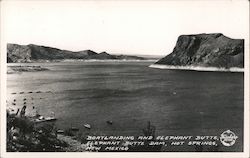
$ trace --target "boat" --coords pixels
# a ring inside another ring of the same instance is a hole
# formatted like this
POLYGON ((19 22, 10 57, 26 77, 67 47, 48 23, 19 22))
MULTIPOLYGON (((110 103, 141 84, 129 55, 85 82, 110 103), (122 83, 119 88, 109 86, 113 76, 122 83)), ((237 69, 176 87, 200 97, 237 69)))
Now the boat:
POLYGON ((106 123, 112 125, 113 123, 113 122, 109 120, 105 122, 108 122, 106 123))
POLYGON ((59 134, 63 134, 64 132, 64 130, 59 130, 61 129, 57 130, 58 135, 59 134))
POLYGON ((79 128, 72 126, 71 129, 73 131, 79 131, 79 128))
POLYGON ((41 116, 39 118, 35 119, 35 121, 36 123, 45 122, 53 121, 58 120, 54 117, 49 116, 51 117, 45 117, 41 116))
POLYGON ((88 124, 84 124, 84 127, 88 129, 90 129, 92 127, 88 124))

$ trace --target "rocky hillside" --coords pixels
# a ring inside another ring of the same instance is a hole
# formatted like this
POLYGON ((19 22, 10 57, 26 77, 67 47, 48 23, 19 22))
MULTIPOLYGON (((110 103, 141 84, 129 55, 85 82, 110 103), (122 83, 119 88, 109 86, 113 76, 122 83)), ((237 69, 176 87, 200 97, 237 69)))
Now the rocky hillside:
POLYGON ((143 60, 146 58, 134 56, 120 55, 112 55, 105 52, 99 53, 99 54, 91 50, 87 50, 75 52, 66 50, 62 50, 55 48, 43 46, 33 45, 35 44, 25 45, 11 44, 7 44, 7 61, 8 63, 17 62, 25 62, 40 61, 47 60, 52 61, 56 60, 73 59, 86 59, 84 60, 93 59, 103 60, 110 59, 114 59, 121 60, 125 59, 136 60, 143 60))
POLYGON ((154 64, 178 66, 192 66, 213 67, 224 68, 237 67, 244 68, 244 39, 232 39, 223 35, 224 34, 217 33, 215 34, 208 34, 186 35, 181 35, 178 39, 175 47, 172 53, 161 59, 154 64))

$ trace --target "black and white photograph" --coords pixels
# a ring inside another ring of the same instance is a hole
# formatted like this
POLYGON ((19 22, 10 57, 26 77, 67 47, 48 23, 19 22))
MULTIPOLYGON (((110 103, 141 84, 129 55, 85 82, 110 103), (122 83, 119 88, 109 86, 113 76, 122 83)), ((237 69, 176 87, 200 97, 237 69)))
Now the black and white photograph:
POLYGON ((170 0, 155 1, 147 0, 128 1, 98 0, 50 0, 2 0, 1 5, 1 157, 19 157, 23 154, 39 157, 44 153, 67 154, 72 157, 79 153, 83 158, 88 153, 100 156, 105 153, 117 153, 117 157, 131 154, 147 156, 153 152, 166 157, 170 154, 177 154, 172 156, 186 157, 190 154, 210 155, 216 157, 229 153, 231 157, 249 157, 249 0, 226 0, 214 1, 198 0, 190 1, 180 0, 176 1, 170 0))

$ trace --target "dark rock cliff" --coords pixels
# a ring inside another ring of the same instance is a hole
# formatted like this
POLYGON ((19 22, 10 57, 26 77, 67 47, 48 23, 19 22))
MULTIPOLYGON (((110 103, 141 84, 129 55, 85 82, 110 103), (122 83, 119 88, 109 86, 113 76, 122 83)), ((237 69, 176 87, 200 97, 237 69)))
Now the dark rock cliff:
POLYGON ((8 63, 17 62, 25 62, 40 61, 47 60, 51 61, 55 60, 72 59, 87 59, 85 60, 92 59, 96 59, 100 60, 113 59, 121 60, 123 59, 140 60, 144 60, 145 58, 135 56, 131 56, 123 55, 124 56, 118 55, 112 55, 105 52, 99 53, 99 54, 91 50, 86 50, 75 52, 66 50, 62 50, 55 48, 43 46, 33 45, 35 44, 25 45, 11 44, 7 44, 7 61, 8 63))
POLYGON ((244 39, 232 39, 227 37, 220 33, 216 33, 214 34, 208 34, 186 35, 181 35, 178 39, 175 47, 172 53, 161 59, 154 64, 168 65, 177 66, 196 66, 211 67, 228 68, 233 67, 237 67, 244 68, 244 39))

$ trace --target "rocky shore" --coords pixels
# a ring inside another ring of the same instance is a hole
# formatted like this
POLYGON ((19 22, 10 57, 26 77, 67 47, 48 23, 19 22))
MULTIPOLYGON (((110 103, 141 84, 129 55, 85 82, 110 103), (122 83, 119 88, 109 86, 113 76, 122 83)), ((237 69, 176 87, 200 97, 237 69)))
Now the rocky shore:
MULTIPOLYGON (((54 151, 52 152, 75 151, 79 152, 81 151, 85 151, 87 145, 81 142, 82 137, 78 134, 72 132, 70 133, 58 134, 58 130, 54 123, 55 122, 49 122, 39 123, 33 118, 37 116, 29 116, 24 114, 26 113, 21 110, 20 114, 19 111, 13 113, 13 111, 8 109, 7 112, 7 151, 10 152, 49 152, 54 151)), ((68 128, 67 131, 71 131, 68 128)))

